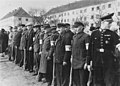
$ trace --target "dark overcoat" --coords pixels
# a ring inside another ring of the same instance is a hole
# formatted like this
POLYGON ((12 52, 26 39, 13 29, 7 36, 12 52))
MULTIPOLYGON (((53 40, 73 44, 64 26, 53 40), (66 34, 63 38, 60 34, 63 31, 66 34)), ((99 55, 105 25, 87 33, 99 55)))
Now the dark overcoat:
POLYGON ((26 32, 28 31, 23 31, 21 38, 20 45, 19 49, 22 50, 26 49, 26 32))
POLYGON ((79 69, 83 68, 83 66, 86 61, 86 54, 87 56, 86 52, 87 54, 86 49, 86 45, 84 44, 89 43, 89 35, 87 35, 87 34, 83 32, 81 33, 76 34, 73 38, 72 52, 73 59, 72 64, 73 69, 79 69))
POLYGON ((91 59, 93 62, 94 77, 94 81, 95 83, 99 83, 100 81, 104 81, 104 82, 106 85, 107 86, 111 84, 113 84, 113 79, 115 72, 116 68, 115 70, 116 66, 115 68, 116 62, 116 56, 115 58, 114 53, 116 45, 120 43, 118 35, 112 31, 111 31, 107 29, 107 30, 102 31, 98 30, 94 31, 91 36, 89 49, 90 59, 88 59, 88 63, 89 65, 91 59))
POLYGON ((0 34, 0 53, 1 53, 5 52, 7 45, 6 47, 7 43, 6 45, 7 42, 5 41, 8 41, 8 37, 6 33, 5 35, 5 33, 1 31, 0 34))
POLYGON ((42 46, 42 50, 40 62, 40 67, 39 72, 42 73, 46 73, 47 71, 47 58, 49 53, 48 53, 50 49, 50 36, 47 35, 49 34, 45 34, 44 37, 44 41, 42 46))

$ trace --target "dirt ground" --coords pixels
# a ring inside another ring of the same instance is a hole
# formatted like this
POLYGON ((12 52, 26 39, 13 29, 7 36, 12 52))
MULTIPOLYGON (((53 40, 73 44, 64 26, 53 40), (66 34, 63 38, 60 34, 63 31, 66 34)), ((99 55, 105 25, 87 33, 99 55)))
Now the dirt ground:
POLYGON ((16 65, 12 62, 9 61, 7 56, 5 57, 1 57, 0 55, 0 86, 47 86, 47 83, 43 83, 39 82, 36 81, 36 77, 31 75, 33 74, 31 73, 30 73, 26 71, 24 71, 22 67, 21 69, 20 67, 16 65))

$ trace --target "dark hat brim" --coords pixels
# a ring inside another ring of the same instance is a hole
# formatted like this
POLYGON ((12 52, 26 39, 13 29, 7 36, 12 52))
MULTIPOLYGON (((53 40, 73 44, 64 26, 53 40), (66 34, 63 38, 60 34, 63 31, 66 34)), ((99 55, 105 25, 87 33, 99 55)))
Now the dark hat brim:
POLYGON ((75 22, 73 26, 73 28, 78 28, 76 27, 83 26, 84 28, 84 24, 81 22, 75 22))
POLYGON ((109 14, 105 16, 100 18, 102 20, 100 21, 108 20, 112 20, 112 15, 113 17, 114 13, 110 13, 112 14, 109 14))

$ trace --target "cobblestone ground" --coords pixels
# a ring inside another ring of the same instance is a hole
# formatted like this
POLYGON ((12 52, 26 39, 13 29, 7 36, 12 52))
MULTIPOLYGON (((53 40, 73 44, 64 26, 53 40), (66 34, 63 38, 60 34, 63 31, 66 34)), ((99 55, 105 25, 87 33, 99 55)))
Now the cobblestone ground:
POLYGON ((36 81, 36 77, 31 75, 33 74, 26 71, 23 70, 23 69, 16 65, 12 62, 9 61, 6 55, 6 57, 1 57, 0 55, 0 86, 47 86, 47 83, 44 83, 44 84, 40 82, 38 82, 36 81))

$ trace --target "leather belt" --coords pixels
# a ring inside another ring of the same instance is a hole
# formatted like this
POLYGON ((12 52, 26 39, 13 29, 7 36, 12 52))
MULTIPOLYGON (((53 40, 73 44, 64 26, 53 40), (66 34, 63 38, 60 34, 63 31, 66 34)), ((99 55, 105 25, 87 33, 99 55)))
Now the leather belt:
POLYGON ((101 53, 108 52, 112 52, 112 50, 109 50, 101 48, 96 50, 101 53))

